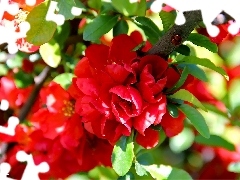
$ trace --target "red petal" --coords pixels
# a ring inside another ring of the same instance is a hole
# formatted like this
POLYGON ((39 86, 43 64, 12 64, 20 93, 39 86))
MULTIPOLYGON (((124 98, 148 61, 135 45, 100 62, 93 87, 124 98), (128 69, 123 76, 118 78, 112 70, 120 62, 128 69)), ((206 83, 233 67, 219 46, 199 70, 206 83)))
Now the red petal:
POLYGON ((77 77, 84 78, 88 78, 92 77, 91 73, 92 75, 91 69, 88 58, 84 57, 76 64, 74 71, 74 73, 77 77))
POLYGON ((110 48, 109 59, 112 63, 121 64, 125 64, 130 65, 131 61, 135 58, 137 57, 137 56, 136 52, 132 51, 138 44, 135 42, 134 41, 132 38, 125 34, 120 34, 122 35, 117 36, 112 40, 110 48))
POLYGON ((156 125, 160 123, 162 119, 162 117, 166 112, 166 97, 164 96, 163 95, 161 101, 154 104, 150 104, 140 115, 134 118, 133 126, 140 134, 144 135, 145 129, 147 129, 149 126, 153 124, 156 125))
POLYGON ((99 92, 99 88, 95 79, 91 78, 77 78, 77 79, 76 83, 78 88, 86 95, 93 96, 97 96, 99 92))
POLYGON ((62 110, 62 108, 64 105, 64 101, 68 101, 70 98, 70 96, 67 91, 63 89, 60 85, 52 81, 49 85, 41 90, 40 93, 41 100, 42 100, 44 104, 46 104, 50 112, 52 112, 56 113, 62 110))
POLYGON ((163 129, 168 137, 172 137, 178 134, 182 131, 184 127, 184 122, 185 116, 180 110, 179 112, 179 116, 177 118, 173 118, 169 113, 166 113, 163 117, 161 123, 161 127, 162 125, 163 129))
POLYGON ((144 56, 144 57, 140 59, 139 68, 139 74, 141 73, 145 66, 149 64, 150 65, 152 66, 152 75, 156 81, 157 80, 160 79, 167 69, 168 65, 168 64, 165 60, 160 57, 156 55, 148 55, 144 56))
POLYGON ((159 132, 150 128, 147 128, 145 131, 145 135, 140 134, 138 133, 136 138, 136 142, 140 145, 146 149, 150 149, 154 147, 158 144, 159 140, 159 132))
POLYGON ((143 38, 140 32, 138 31, 133 31, 130 35, 130 36, 137 44, 141 44, 143 42, 143 38))
POLYGON ((107 65, 106 68, 107 73, 111 76, 114 81, 120 84, 124 83, 124 80, 125 82, 127 78, 130 73, 131 72, 129 72, 122 66, 117 64, 113 64, 111 65, 107 65))
POLYGON ((147 102, 154 103, 157 101, 158 101, 158 95, 161 95, 162 91, 165 86, 167 79, 166 77, 165 77, 161 79, 156 82, 155 81, 154 77, 151 74, 151 67, 150 65, 146 65, 142 72, 140 76, 140 81, 138 84, 139 91, 140 91, 143 97, 143 99, 147 101, 147 102))
MULTIPOLYGON (((133 117, 137 116, 141 113, 142 109, 142 99, 140 94, 136 89, 129 86, 127 87, 123 86, 119 85, 121 86, 116 86, 112 88, 111 88, 109 92, 114 93, 112 101, 113 108, 116 109, 116 107, 118 107, 123 110, 124 110, 127 115, 131 117, 133 117)), ((118 108, 117 112, 119 110, 118 108)), ((117 115, 116 113, 115 115, 117 115)))
POLYGON ((105 67, 104 66, 108 64, 109 47, 101 44, 93 44, 87 48, 85 52, 86 52, 86 57, 88 58, 89 62, 92 67, 98 69, 96 70, 101 70, 105 67))
POLYGON ((172 68, 168 68, 166 73, 167 79, 166 87, 169 88, 173 87, 178 81, 180 77, 180 74, 176 72, 177 71, 172 68))
POLYGON ((73 148, 77 147, 80 142, 81 141, 79 141, 83 134, 83 128, 81 122, 81 120, 77 114, 74 114, 71 118, 70 117, 66 123, 66 125, 64 131, 61 135, 61 140, 60 138, 61 144, 62 144, 64 148, 71 150, 73 148))

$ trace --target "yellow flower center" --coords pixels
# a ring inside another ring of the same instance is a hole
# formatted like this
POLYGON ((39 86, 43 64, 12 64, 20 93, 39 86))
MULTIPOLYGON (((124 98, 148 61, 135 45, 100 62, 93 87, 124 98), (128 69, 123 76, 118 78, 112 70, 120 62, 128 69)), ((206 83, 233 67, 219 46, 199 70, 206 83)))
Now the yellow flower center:
POLYGON ((65 101, 63 101, 64 103, 64 108, 63 106, 62 111, 64 115, 64 116, 69 117, 73 115, 74 113, 74 104, 70 101, 63 100, 65 101))
POLYGON ((18 24, 22 22, 26 21, 27 16, 29 13, 30 12, 20 9, 19 12, 15 17, 15 19, 18 24))

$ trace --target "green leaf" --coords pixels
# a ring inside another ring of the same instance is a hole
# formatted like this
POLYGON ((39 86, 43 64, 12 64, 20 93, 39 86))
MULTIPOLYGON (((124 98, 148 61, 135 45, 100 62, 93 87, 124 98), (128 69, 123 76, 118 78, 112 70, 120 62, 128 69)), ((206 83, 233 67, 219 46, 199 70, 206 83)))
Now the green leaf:
POLYGON ((134 180, 135 178, 134 179, 134 174, 132 172, 128 172, 126 175, 118 177, 118 179, 116 180, 134 180))
POLYGON ((165 32, 171 28, 171 25, 172 27, 175 23, 175 20, 177 16, 176 12, 175 11, 169 12, 161 11, 159 14, 160 17, 162 21, 163 27, 163 29, 165 32))
POLYGON ((83 39, 86 41, 95 41, 99 40, 100 37, 110 31, 114 26, 117 22, 118 18, 118 16, 106 15, 100 15, 97 17, 90 23, 85 27, 83 34, 83 39))
POLYGON ((173 168, 167 179, 168 180, 174 180, 179 179, 180 176, 181 178, 181 180, 192 180, 192 177, 185 171, 181 169, 173 168))
POLYGON ((34 83, 34 79, 32 75, 24 73, 21 69, 19 72, 14 75, 14 80, 16 84, 17 87, 20 88, 25 88, 34 83))
POLYGON ((130 3, 130 1, 128 0, 112 0, 112 4, 115 9, 119 12, 125 15, 125 16, 129 16, 136 15, 135 13, 137 12, 138 8, 138 2, 134 3, 130 3))
POLYGON ((185 171, 181 169, 170 167, 172 166, 162 165, 158 165, 154 164, 149 166, 144 166, 144 167, 151 175, 154 179, 161 180, 165 179, 166 180, 175 180, 180 178, 182 180, 192 180, 192 177, 185 171))
POLYGON ((112 155, 112 164, 113 168, 119 176, 123 176, 130 170, 134 156, 134 151, 133 136, 133 132, 132 135, 128 137, 124 136, 121 137, 114 147, 112 155))
POLYGON ((177 106, 171 103, 167 103, 167 109, 169 113, 173 118, 177 118, 179 116, 179 112, 178 111, 177 106))
POLYGON ((217 53, 218 51, 218 47, 215 43, 211 42, 209 38, 203 35, 196 33, 192 33, 188 36, 187 41, 189 41, 198 46, 204 47, 205 48, 214 53, 217 53))
POLYGON ((150 42, 154 44, 155 43, 158 41, 162 34, 161 32, 155 23, 149 18, 145 17, 140 17, 140 16, 135 18, 135 23, 143 30, 145 34, 149 39, 150 42))
POLYGON ((205 72, 200 68, 196 65, 194 64, 182 64, 187 67, 189 74, 190 74, 195 77, 202 81, 207 82, 208 82, 208 79, 205 72))
POLYGON ((226 118, 229 118, 227 114, 228 113, 225 113, 217 108, 216 106, 209 103, 203 103, 202 101, 202 104, 209 110, 207 111, 211 111, 226 118))
POLYGON ((69 20, 74 18, 75 17, 71 12, 72 7, 76 7, 82 9, 80 10, 85 9, 84 5, 78 0, 58 0, 58 2, 57 7, 59 8, 59 12, 58 13, 63 15, 65 19, 65 20, 69 20))
POLYGON ((53 39, 52 38, 49 42, 42 45, 41 45, 39 50, 40 54, 42 57, 45 63, 54 68, 56 68, 59 64, 61 60, 61 56, 60 47, 58 43, 53 39))
POLYGON ((181 44, 180 46, 175 49, 175 51, 183 55, 188 56, 190 55, 190 49, 187 45, 183 45, 181 44))
POLYGON ((27 35, 26 40, 30 43, 34 44, 35 45, 41 45, 47 42, 52 38, 57 26, 57 25, 55 22, 46 20, 46 15, 49 9, 49 1, 45 1, 34 8, 28 15, 26 21, 30 23, 30 30, 28 31, 26 35, 27 35))
POLYGON ((228 167, 228 171, 236 173, 240 173, 240 162, 233 162, 229 164, 228 167))
POLYGON ((219 136, 215 135, 211 135, 210 138, 207 139, 199 135, 195 137, 195 142, 197 142, 197 143, 209 146, 220 147, 224 148, 230 151, 235 151, 235 147, 234 144, 233 144, 219 136))
POLYGON ((113 28, 113 35, 114 37, 120 34, 127 34, 129 29, 128 23, 124 20, 119 20, 113 28))
POLYGON ((138 162, 137 160, 135 163, 135 168, 137 175, 142 176, 147 175, 147 172, 143 166, 139 163, 138 162))
POLYGON ((201 135, 207 138, 211 137, 210 136, 209 129, 206 123, 204 118, 201 113, 194 108, 186 104, 183 104, 178 107, 186 116, 190 121, 192 124, 201 135))
POLYGON ((96 10, 100 10, 102 5, 102 4, 101 0, 88 0, 87 2, 89 7, 90 7, 96 10))
POLYGON ((138 7, 135 15, 140 16, 145 16, 146 14, 147 5, 146 0, 140 0, 140 2, 138 2, 138 7))
POLYGON ((188 74, 188 69, 185 67, 182 72, 181 76, 177 83, 171 88, 166 91, 169 92, 170 92, 175 90, 179 88, 183 85, 186 80, 189 73, 188 74))
POLYGON ((64 74, 60 74, 53 79, 53 81, 59 84, 65 89, 67 89, 70 85, 72 83, 72 79, 74 76, 74 74, 70 73, 62 73, 64 74))
POLYGON ((193 56, 189 56, 185 57, 181 60, 176 63, 180 64, 179 63, 191 64, 195 64, 203 66, 213 70, 217 72, 223 76, 228 80, 229 80, 229 78, 226 72, 220 67, 214 66, 216 65, 212 63, 209 59, 205 58, 200 58, 193 56))
POLYGON ((171 150, 176 153, 179 153, 184 151, 191 147, 194 142, 195 135, 194 134, 193 129, 189 128, 187 128, 185 127, 179 134, 169 139, 169 145, 171 150))
POLYGON ((0 76, 3 76, 7 74, 9 69, 8 68, 6 64, 0 64, 0 76))
POLYGON ((71 27, 70 29, 70 26, 69 21, 65 21, 65 22, 62 26, 58 26, 56 31, 54 35, 54 38, 60 46, 62 50, 63 47, 64 49, 64 44, 68 37, 69 37, 71 27))
POLYGON ((180 89, 180 90, 176 92, 172 95, 171 95, 168 97, 178 99, 189 102, 196 106, 197 107, 202 109, 207 112, 206 106, 205 108, 200 101, 191 93, 188 91, 184 89, 180 89))

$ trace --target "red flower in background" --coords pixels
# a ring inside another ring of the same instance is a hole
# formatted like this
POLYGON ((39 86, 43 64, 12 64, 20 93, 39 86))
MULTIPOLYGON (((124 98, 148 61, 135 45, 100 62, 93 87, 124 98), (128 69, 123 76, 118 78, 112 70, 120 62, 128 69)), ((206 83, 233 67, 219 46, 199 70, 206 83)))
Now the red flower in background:
MULTIPOLYGON (((0 134, 1 142, 14 143, 15 145, 8 150, 3 160, 6 162, 10 163, 13 170, 10 172, 10 176, 16 178, 20 178, 23 172, 25 166, 22 166, 21 163, 16 160, 16 154, 19 150, 23 150, 28 153, 32 154, 36 165, 44 161, 49 164, 50 170, 46 173, 40 175, 41 179, 58 178, 65 178, 72 174, 84 171, 88 171, 99 165, 111 166, 111 155, 113 147, 107 140, 97 138, 96 136, 84 130, 80 116, 74 112, 74 102, 69 93, 58 84, 53 81, 40 91, 38 102, 39 109, 31 112, 31 113, 28 117, 30 123, 30 127, 23 124, 19 124, 16 129, 16 134, 13 136, 9 136, 4 134, 0 134)), ((10 85, 8 86, 10 90, 15 89, 14 82, 9 81, 10 85)), ((6 86, 2 89, 6 91, 6 86)), ((8 79, 2 79, 7 81, 8 79)))
MULTIPOLYGON (((145 133, 145 131, 150 132, 155 132, 148 129, 153 125, 161 125, 163 116, 166 112, 166 96, 164 90, 173 86, 178 81, 180 74, 170 67, 168 67, 168 62, 156 55, 148 55, 141 58, 133 49, 143 42, 139 32, 133 32, 130 36, 126 35, 121 35, 114 37, 109 46, 101 44, 93 44, 86 49, 86 56, 80 60, 76 67, 75 72, 76 78, 73 79, 73 85, 70 89, 74 89, 74 97, 76 100, 75 111, 82 117, 82 121, 86 130, 102 138, 107 139, 110 143, 114 144, 122 135, 129 136, 134 128, 140 134, 137 142, 141 145, 148 148, 153 147, 158 143, 158 133, 145 133), (152 145, 146 145, 143 136, 147 139, 152 139, 156 142, 149 143, 152 145)), ((180 132, 175 131, 176 134, 180 132)))
MULTIPOLYGON (((8 28, 14 28, 16 33, 20 31, 19 26, 20 23, 25 21, 30 11, 36 6, 45 1, 43 0, 36 0, 36 4, 34 6, 30 6, 26 5, 25 0, 10 0, 9 4, 17 3, 19 7, 19 9, 18 14, 14 16, 5 11, 3 15, 3 19, 0 19, 0 25, 4 26, 8 28)), ((29 53, 37 51, 39 48, 39 46, 36 46, 26 41, 26 38, 20 38, 16 40, 16 43, 19 50, 23 52, 29 53)))

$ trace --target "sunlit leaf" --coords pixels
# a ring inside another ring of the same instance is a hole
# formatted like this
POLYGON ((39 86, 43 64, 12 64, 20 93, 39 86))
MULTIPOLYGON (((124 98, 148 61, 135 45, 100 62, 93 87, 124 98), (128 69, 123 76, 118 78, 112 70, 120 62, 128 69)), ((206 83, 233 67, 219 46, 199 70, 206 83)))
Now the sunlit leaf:
POLYGON ((178 106, 179 108, 186 116, 190 121, 192 124, 201 135, 207 138, 211 137, 210 136, 209 128, 208 127, 206 123, 204 118, 201 113, 200 113, 194 108, 186 104, 181 104, 183 105, 178 106))
POLYGON ((52 38, 49 42, 42 45, 40 47, 39 51, 45 63, 54 68, 56 68, 59 64, 61 60, 61 56, 60 47, 58 43, 53 39, 52 38))
POLYGON ((207 110, 202 104, 193 94, 188 91, 184 89, 180 89, 180 90, 176 92, 172 95, 169 96, 170 98, 181 99, 181 100, 189 102, 198 107, 204 110, 204 111, 208 111, 207 110))
POLYGON ((133 137, 132 135, 128 137, 124 136, 122 136, 118 141, 114 147, 112 155, 112 162, 113 168, 119 176, 123 176, 130 170, 134 156, 134 150, 133 152, 134 147, 133 142, 133 137))
POLYGON ((197 143, 209 146, 220 147, 224 148, 230 151, 235 151, 235 146, 231 143, 228 141, 217 135, 211 135, 210 138, 207 139, 199 135, 195 137, 195 140, 197 143))

